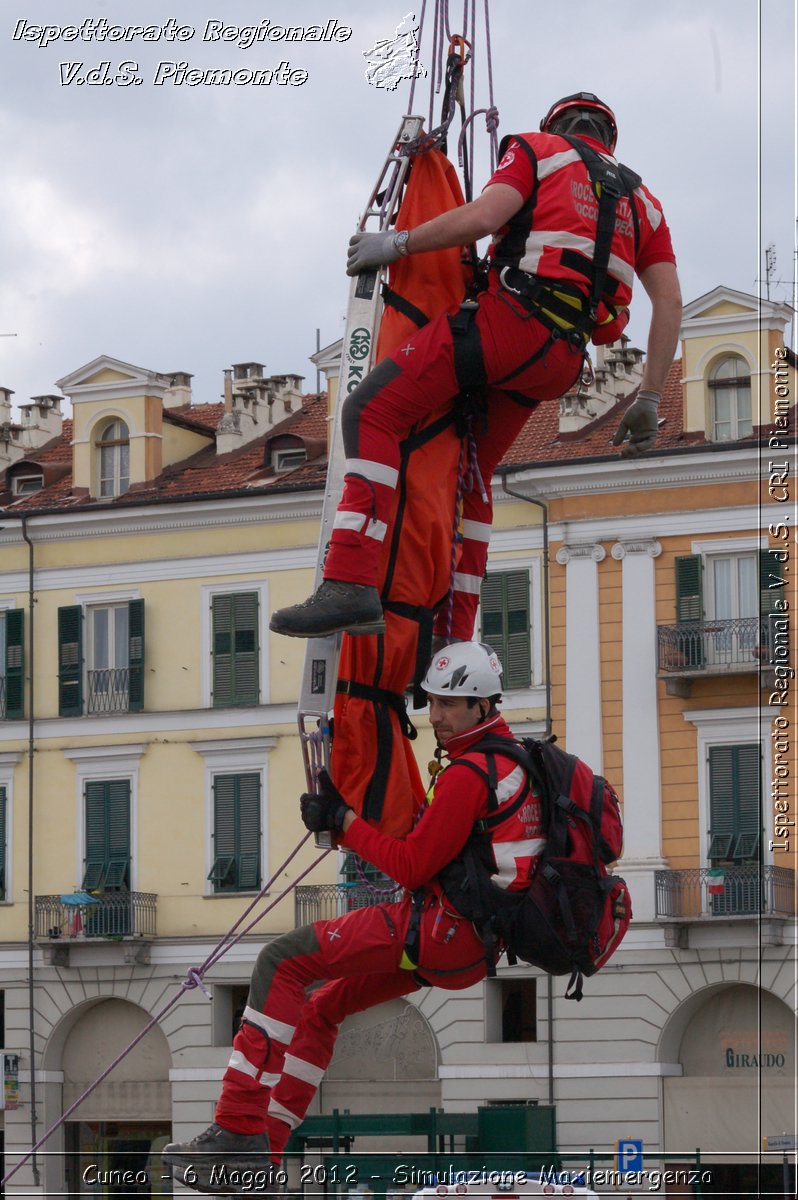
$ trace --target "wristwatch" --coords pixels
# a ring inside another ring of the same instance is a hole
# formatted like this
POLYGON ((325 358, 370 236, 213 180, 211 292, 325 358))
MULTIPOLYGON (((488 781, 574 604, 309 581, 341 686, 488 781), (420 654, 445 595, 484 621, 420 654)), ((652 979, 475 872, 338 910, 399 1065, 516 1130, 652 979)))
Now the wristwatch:
POLYGON ((408 242, 410 230, 403 230, 395 234, 394 241, 394 246, 400 256, 404 257, 409 255, 408 242))

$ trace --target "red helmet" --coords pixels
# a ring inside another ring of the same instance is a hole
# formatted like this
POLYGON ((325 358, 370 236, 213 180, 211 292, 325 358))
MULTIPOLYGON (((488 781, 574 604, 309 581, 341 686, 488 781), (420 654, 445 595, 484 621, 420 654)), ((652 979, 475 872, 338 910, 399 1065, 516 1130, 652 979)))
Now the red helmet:
POLYGON ((555 103, 540 123, 540 131, 545 132, 559 132, 568 133, 580 131, 594 137, 605 145, 613 153, 617 140, 617 126, 615 117, 611 109, 594 94, 583 92, 564 97, 555 103))

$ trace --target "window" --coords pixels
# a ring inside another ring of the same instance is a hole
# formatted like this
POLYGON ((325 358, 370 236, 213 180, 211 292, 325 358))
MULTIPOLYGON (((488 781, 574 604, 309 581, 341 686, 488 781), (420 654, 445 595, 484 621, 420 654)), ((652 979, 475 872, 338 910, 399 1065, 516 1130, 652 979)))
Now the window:
POLYGON ((117 419, 105 426, 96 441, 98 491, 99 497, 113 497, 125 493, 129 487, 129 431, 124 421, 117 419))
POLYGON ((712 863, 758 861, 760 832, 760 746, 756 743, 747 745, 712 745, 708 749, 710 813, 710 840, 708 856, 712 863))
POLYGON ((7 897, 7 861, 8 855, 7 832, 7 811, 8 807, 7 790, 4 785, 0 785, 0 901, 5 901, 7 897))
POLYGON ((781 567, 767 551, 751 548, 737 551, 731 544, 720 552, 680 556, 675 559, 676 619, 678 624, 675 647, 681 665, 693 668, 751 665, 756 659, 758 646, 767 648, 769 617, 781 589, 772 582, 781 578, 781 567))
POLYGON ((61 607, 58 612, 59 670, 59 716, 82 716, 84 703, 84 665, 85 677, 86 710, 88 714, 128 711, 142 711, 144 702, 144 600, 135 599, 127 601, 84 606, 80 604, 61 607), (84 620, 86 624, 86 660, 84 664, 84 620))
POLYGON ((130 889, 131 867, 131 784, 129 779, 91 780, 85 783, 84 799, 85 817, 85 852, 82 891, 125 891, 130 889))
POLYGON ((708 858, 713 868, 727 868, 721 876, 722 890, 710 894, 712 914, 717 916, 760 912, 762 908, 762 884, 759 868, 761 840, 760 815, 761 789, 760 748, 758 744, 712 745, 708 751, 710 819, 708 858))
POLYGON ((531 681, 530 579, 528 570, 491 573, 483 582, 481 590, 481 638, 496 651, 503 666, 503 680, 505 689, 530 687, 531 681))
POLYGON ((501 1043, 537 1042, 537 981, 535 977, 525 976, 489 980, 486 985, 486 1037, 489 1042, 501 1043))
POLYGON ((256 890, 261 887, 261 775, 256 772, 236 774, 216 774, 213 780, 213 864, 208 876, 216 893, 256 890))
POLYGON ((43 475, 29 475, 25 476, 19 475, 13 478, 12 485, 12 494, 15 496, 22 496, 32 494, 42 489, 43 485, 43 475))
POLYGON ((307 458, 306 452, 304 448, 298 448, 294 449, 278 449, 273 452, 273 465, 276 472, 286 472, 292 470, 306 462, 307 458))
POLYGON ((212 697, 214 707, 258 704, 260 699, 258 629, 259 609, 258 592, 239 592, 230 594, 213 596, 211 601, 213 674, 212 697))
POLYGON ((24 714, 24 615, 22 610, 11 609, 0 612, 0 719, 21 719, 24 714))
POLYGON ((750 371, 746 362, 740 356, 730 355, 715 365, 708 380, 712 437, 713 441, 736 440, 752 435, 752 416, 750 371))

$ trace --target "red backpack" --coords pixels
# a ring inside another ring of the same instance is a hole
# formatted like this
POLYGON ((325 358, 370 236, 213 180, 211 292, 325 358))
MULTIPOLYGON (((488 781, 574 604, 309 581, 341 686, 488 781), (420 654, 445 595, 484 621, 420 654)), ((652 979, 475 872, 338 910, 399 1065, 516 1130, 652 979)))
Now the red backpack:
POLYGON ((484 929, 490 973, 494 973, 492 948, 496 938, 503 943, 511 963, 521 960, 554 975, 571 973, 565 997, 581 1001, 583 976, 595 974, 618 948, 632 917, 631 898, 624 879, 607 873, 607 866, 622 855, 623 828, 618 799, 612 787, 581 760, 556 746, 553 738, 543 741, 527 738, 519 742, 502 738, 486 738, 468 752, 486 754, 487 771, 465 756, 450 765, 464 765, 477 772, 488 784, 490 810, 498 808, 495 793, 496 772, 492 761, 497 753, 521 763, 542 800, 546 844, 527 890, 510 894, 490 880, 496 869, 490 844, 490 831, 510 817, 527 798, 526 789, 503 813, 491 813, 476 825, 462 853, 439 874, 442 885, 453 906, 484 929))

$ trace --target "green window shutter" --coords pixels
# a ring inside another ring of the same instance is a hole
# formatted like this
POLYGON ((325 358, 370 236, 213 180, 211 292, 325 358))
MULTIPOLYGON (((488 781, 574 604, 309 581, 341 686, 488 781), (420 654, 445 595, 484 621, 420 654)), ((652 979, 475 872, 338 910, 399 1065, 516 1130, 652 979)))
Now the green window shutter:
POLYGON ((261 781, 259 773, 250 773, 238 776, 239 795, 238 831, 239 835, 238 856, 238 884, 240 890, 254 890, 260 887, 261 806, 260 787, 261 781))
POLYGON ((6 702, 5 717, 10 720, 23 718, 24 714, 24 610, 10 609, 5 613, 6 635, 6 660, 5 664, 6 680, 6 702))
POLYGON ((128 706, 130 712, 140 712, 144 708, 144 599, 137 599, 129 601, 128 608, 128 658, 129 680, 128 706))
POLYGON ((254 890, 260 887, 260 848, 261 844, 260 793, 261 780, 258 772, 240 775, 216 775, 214 780, 214 862, 208 877, 213 883, 216 891, 254 890))
POLYGON ((85 791, 85 863, 83 889, 91 891, 103 887, 116 890, 129 887, 131 854, 130 813, 130 780, 111 780, 107 781, 87 781, 85 791))
POLYGON ((710 819, 711 824, 709 857, 714 860, 749 859, 757 857, 759 848, 761 795, 760 747, 756 744, 745 745, 713 746, 709 748, 710 819))
POLYGON ((7 857, 8 853, 7 838, 7 792, 5 787, 0 787, 0 900, 6 900, 7 857))
POLYGON ((242 592, 212 597, 213 658, 213 703, 215 707, 259 703, 259 653, 258 634, 259 606, 257 593, 242 592))
POLYGON ((697 622, 703 620, 702 561, 700 555, 678 556, 675 560, 676 584, 676 623, 689 622, 697 622))
POLYGON ((765 617, 775 610, 774 606, 777 599, 784 599, 784 579, 783 564, 778 562, 775 555, 766 550, 759 550, 759 559, 760 615, 765 617))
POLYGON ((83 614, 81 605, 59 607, 58 614, 58 680, 59 716, 82 716, 83 703, 82 688, 83 661, 82 646, 83 614))
POLYGON ((503 680, 505 689, 529 687, 531 682, 531 636, 530 632, 529 571, 522 570, 488 574, 483 582, 481 590, 481 611, 482 639, 496 651, 503 666, 503 680))

